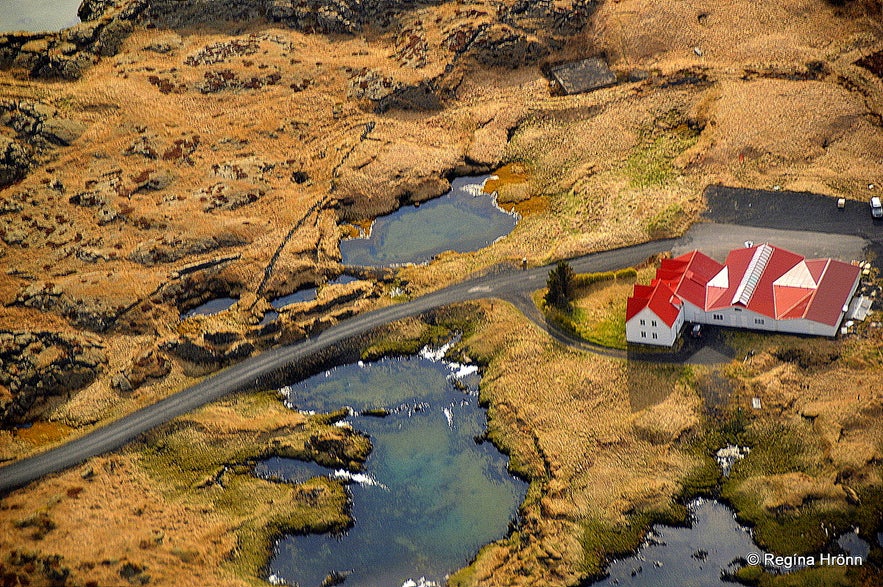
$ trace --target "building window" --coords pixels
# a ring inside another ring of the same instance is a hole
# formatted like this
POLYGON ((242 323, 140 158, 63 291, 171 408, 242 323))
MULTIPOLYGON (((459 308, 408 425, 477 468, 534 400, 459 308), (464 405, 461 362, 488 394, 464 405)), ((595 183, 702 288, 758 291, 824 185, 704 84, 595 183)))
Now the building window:
POLYGON ((639 323, 641 323, 639 324, 643 326, 647 323, 646 322, 644 319, 640 319, 639 323))
POLYGON ((640 336, 641 334, 641 338, 646 338, 646 333, 645 331, 641 331, 640 336))
POLYGON ((657 326, 657 321, 655 320, 652 321, 652 326, 655 327, 657 326))
POLYGON ((723 320, 723 315, 719 314, 713 314, 713 319, 716 320, 723 320))
POLYGON ((762 325, 765 323, 764 319, 759 318, 755 318, 754 321, 755 324, 762 325))
POLYGON ((741 312, 743 310, 740 308, 735 308, 733 309, 737 312, 741 312))
POLYGON ((652 337, 653 339, 657 339, 657 333, 653 332, 655 333, 652 333, 652 337))

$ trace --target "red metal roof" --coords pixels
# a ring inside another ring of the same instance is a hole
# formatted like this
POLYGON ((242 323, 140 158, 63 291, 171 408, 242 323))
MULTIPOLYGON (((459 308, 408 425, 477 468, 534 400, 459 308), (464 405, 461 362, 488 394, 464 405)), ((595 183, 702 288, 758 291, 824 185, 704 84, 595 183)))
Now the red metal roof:
POLYGON ((767 244, 732 250, 723 265, 697 250, 673 259, 663 260, 651 285, 635 285, 633 296, 628 299, 626 320, 629 320, 647 306, 669 326, 673 325, 680 311, 681 299, 707 311, 732 307, 745 307, 755 312, 778 320, 802 318, 833 326, 840 320, 843 306, 848 303, 860 271, 858 267, 839 261, 828 259, 805 260, 804 256, 767 244), (715 281, 715 287, 707 284, 724 270, 728 271, 715 281))
POLYGON ((849 301, 860 272, 860 268, 837 260, 828 260, 827 266, 820 279, 816 292, 811 301, 804 317, 811 320, 832 326, 836 325, 840 319, 843 308, 849 301))
POLYGON ((650 286, 635 284, 633 296, 627 300, 626 320, 628 321, 645 308, 649 309, 670 327, 675 323, 680 312, 681 302, 670 287, 664 282, 660 280, 654 280, 650 286))
POLYGON ((673 289, 683 299, 700 308, 705 309, 707 297, 706 287, 709 281, 723 269, 723 265, 699 251, 694 251, 673 259, 684 263, 681 279, 673 289))

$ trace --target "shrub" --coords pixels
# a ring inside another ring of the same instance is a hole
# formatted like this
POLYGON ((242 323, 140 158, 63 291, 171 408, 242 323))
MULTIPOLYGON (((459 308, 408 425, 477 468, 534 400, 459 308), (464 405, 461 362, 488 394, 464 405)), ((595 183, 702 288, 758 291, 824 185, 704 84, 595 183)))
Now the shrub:
POLYGON ((575 289, 575 275, 570 265, 565 261, 559 261, 554 269, 551 270, 547 281, 547 292, 544 299, 547 305, 563 309, 569 308, 575 289))

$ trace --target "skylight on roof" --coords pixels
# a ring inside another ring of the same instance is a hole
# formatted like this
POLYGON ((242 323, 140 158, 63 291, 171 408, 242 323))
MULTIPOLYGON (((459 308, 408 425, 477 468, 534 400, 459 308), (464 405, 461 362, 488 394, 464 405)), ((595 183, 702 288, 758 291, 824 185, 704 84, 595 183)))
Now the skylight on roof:
POLYGON ((773 249, 767 244, 762 244, 756 250, 748 266, 741 282, 735 293, 731 303, 740 303, 747 306, 767 265, 773 253, 773 249))

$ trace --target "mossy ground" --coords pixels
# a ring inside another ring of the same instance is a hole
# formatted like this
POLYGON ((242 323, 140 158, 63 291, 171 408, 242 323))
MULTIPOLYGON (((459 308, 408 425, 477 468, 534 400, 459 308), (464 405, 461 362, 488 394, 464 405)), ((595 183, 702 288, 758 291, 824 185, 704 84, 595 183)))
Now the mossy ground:
POLYGON ((226 566, 236 577, 257 583, 265 568, 273 539, 284 533, 303 533, 341 531, 351 523, 347 510, 347 497, 340 483, 323 477, 313 478, 302 484, 293 485, 260 479, 252 474, 252 465, 259 460, 273 455, 322 461, 333 466, 356 468, 366 459, 371 447, 368 439, 347 429, 332 426, 333 418, 322 416, 311 417, 286 409, 273 391, 238 396, 207 407, 147 435, 139 451, 139 462, 169 500, 208 510, 228 521, 236 539, 236 547, 227 555, 226 566), (318 450, 316 445, 337 447, 331 453, 318 450))
POLYGON ((535 293, 534 300, 545 316, 547 320, 565 332, 590 343, 605 347, 624 350, 628 347, 625 335, 625 325, 626 303, 636 279, 647 280, 652 270, 644 267, 640 272, 633 270, 607 274, 582 274, 575 277, 575 294, 569 308, 565 309, 555 307, 543 302, 545 289, 535 293))

